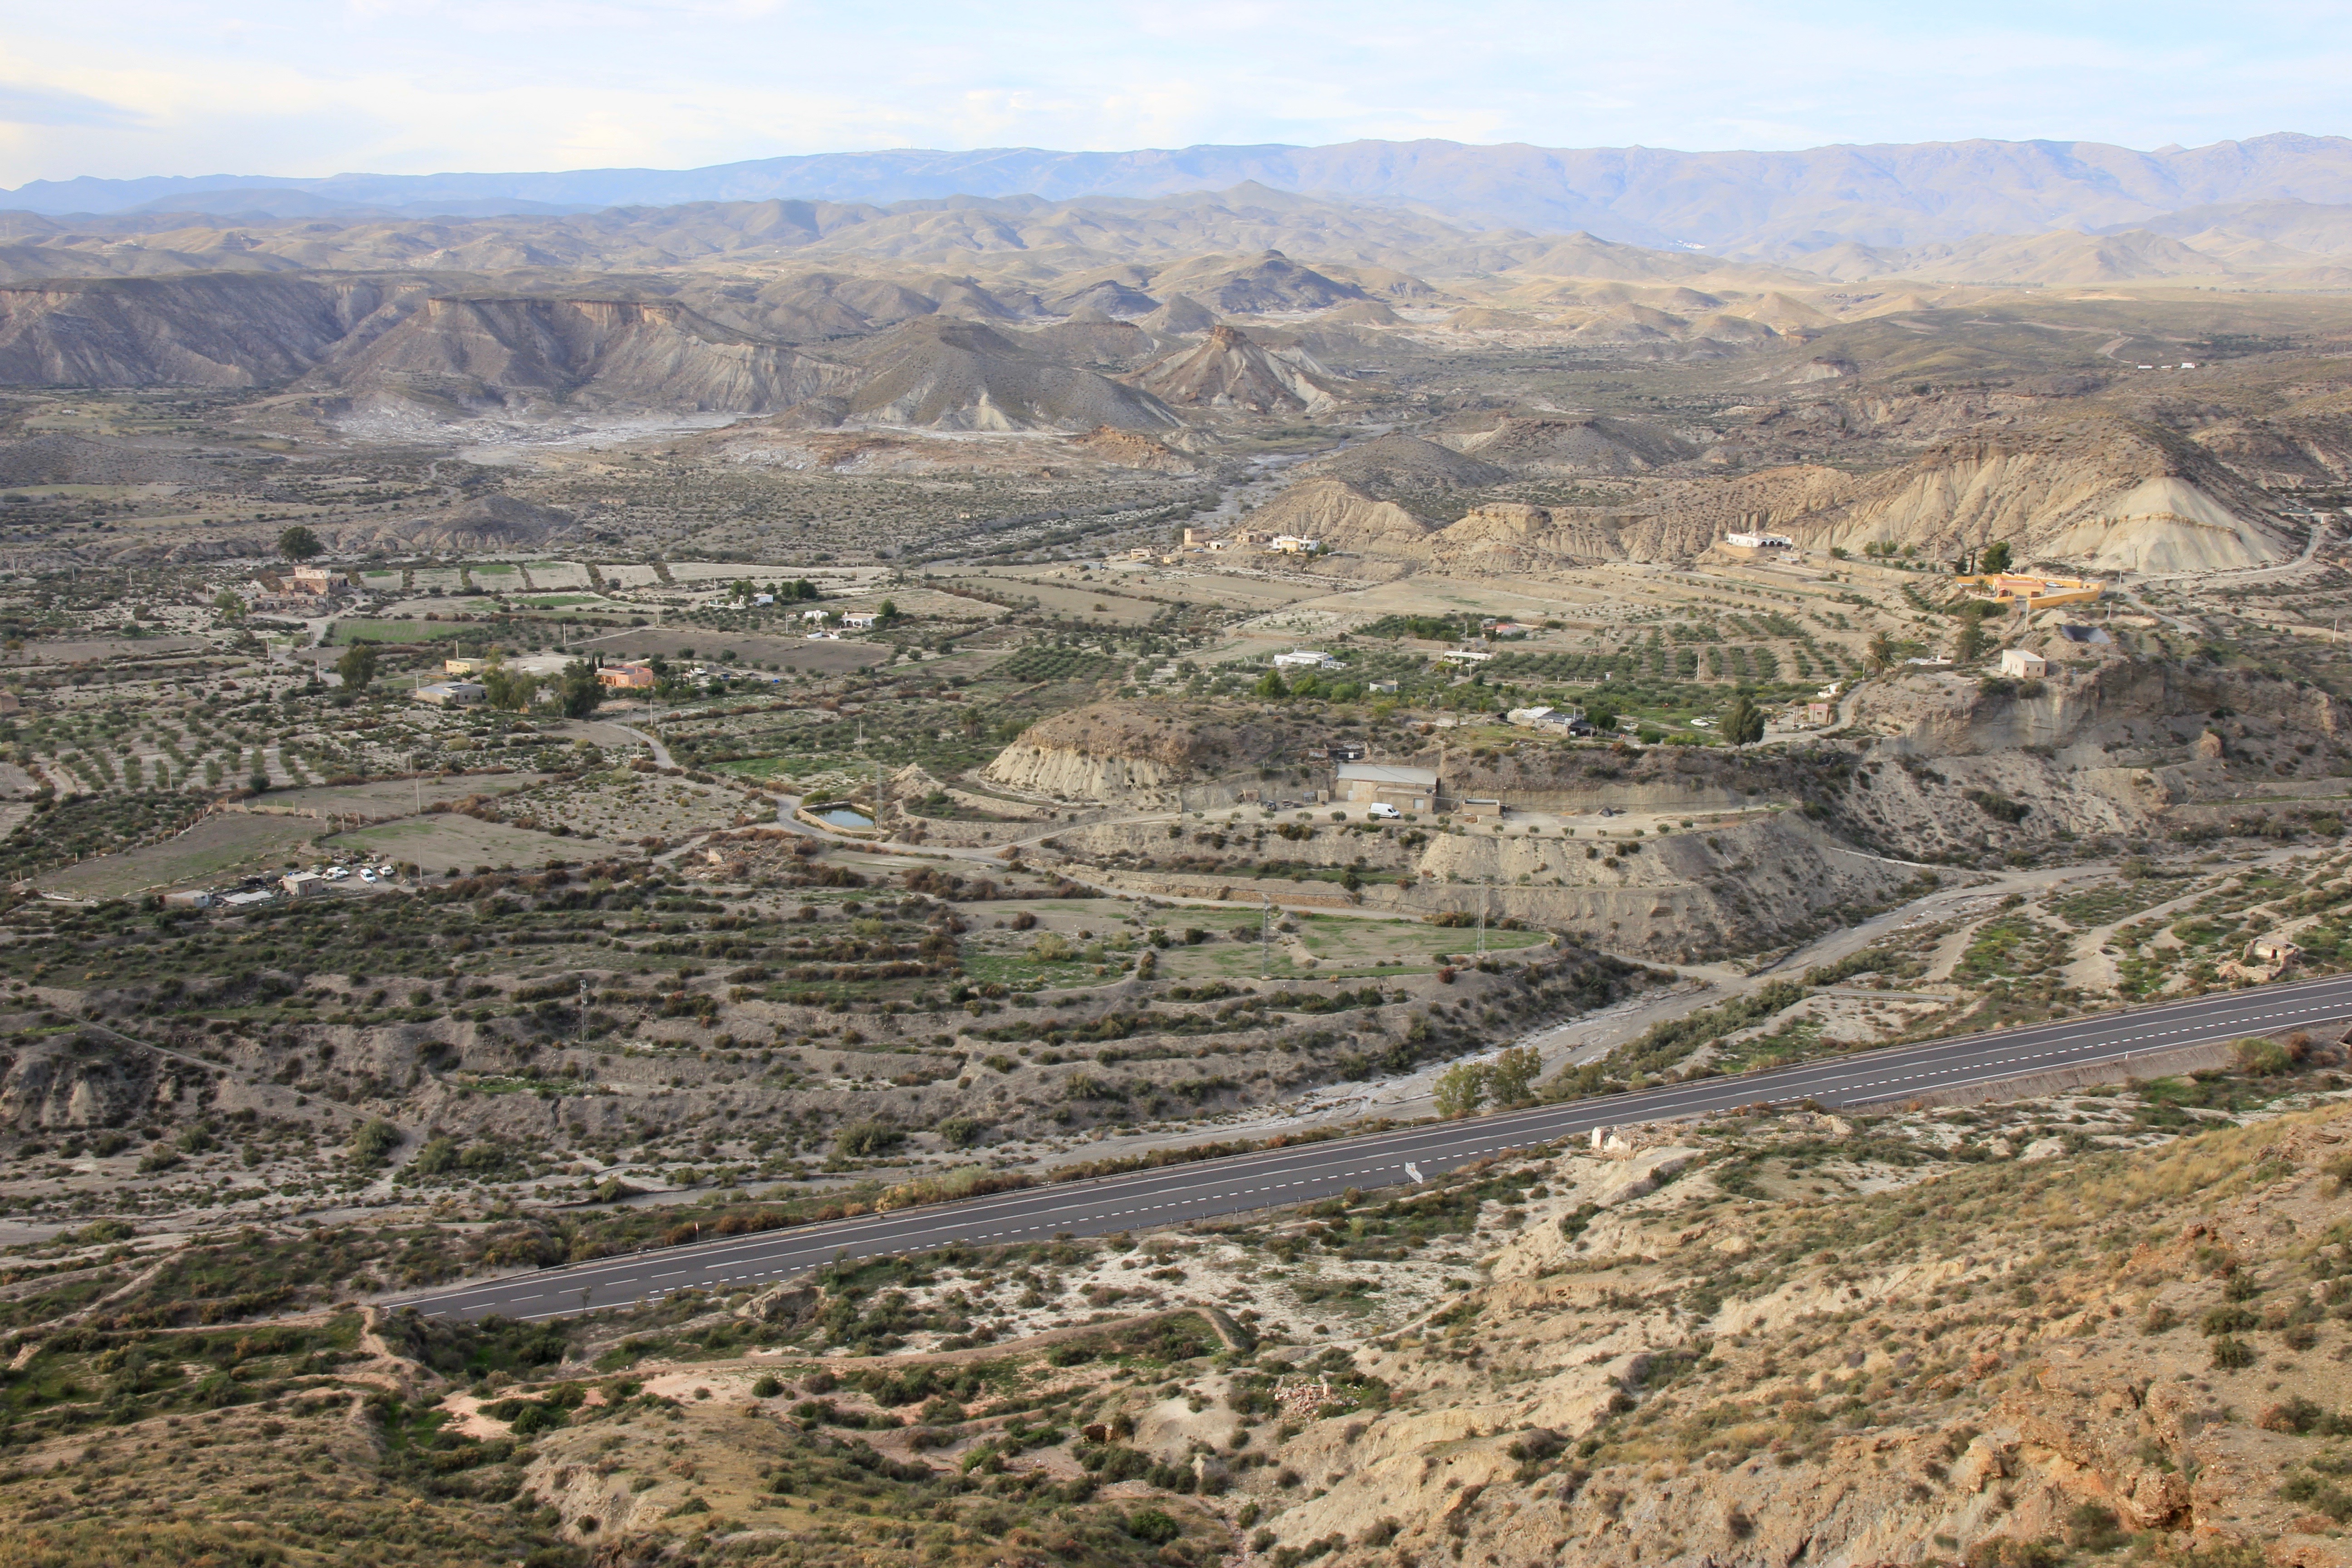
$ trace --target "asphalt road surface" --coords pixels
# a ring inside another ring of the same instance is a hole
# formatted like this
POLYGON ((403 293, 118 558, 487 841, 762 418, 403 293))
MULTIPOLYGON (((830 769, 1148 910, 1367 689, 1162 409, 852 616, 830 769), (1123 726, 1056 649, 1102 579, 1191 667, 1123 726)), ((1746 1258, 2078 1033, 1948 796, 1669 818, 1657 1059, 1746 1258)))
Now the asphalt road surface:
POLYGON ((919 1251, 951 1243, 982 1244, 1108 1234, 1318 1200, 1347 1190, 1418 1182, 1499 1152, 1587 1134, 1593 1129, 1696 1116, 1761 1101, 1813 1100, 1829 1107, 1869 1103, 2053 1069, 2113 1063, 2122 1078, 2135 1055, 2257 1034, 2280 1034, 2352 1016, 2352 975, 2220 994, 2176 1003, 1844 1056, 1790 1068, 1246 1154, 816 1225, 677 1246, 410 1295, 395 1300, 434 1317, 548 1319, 658 1299, 679 1289, 762 1287, 833 1259, 919 1251))

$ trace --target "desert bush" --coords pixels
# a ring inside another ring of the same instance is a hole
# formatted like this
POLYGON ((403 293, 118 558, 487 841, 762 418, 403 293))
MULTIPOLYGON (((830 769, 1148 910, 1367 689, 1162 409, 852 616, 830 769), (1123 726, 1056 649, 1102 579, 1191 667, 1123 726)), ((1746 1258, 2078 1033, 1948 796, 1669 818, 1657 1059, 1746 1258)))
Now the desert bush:
POLYGON ((373 1167, 382 1164, 404 1140, 404 1136, 394 1123, 381 1117, 362 1123, 353 1131, 350 1142, 351 1156, 354 1164, 363 1167, 373 1167))
POLYGON ((2211 1366, 2222 1370, 2239 1370, 2252 1366, 2257 1359, 2252 1348, 2232 1336, 2224 1334, 2214 1339, 2211 1347, 2211 1366))
POLYGON ((2232 1050, 2234 1064, 2239 1071, 2256 1077, 2275 1076, 2291 1071, 2293 1064, 2286 1050, 2269 1039, 2251 1037, 2233 1042, 2232 1050))
POLYGON ((836 1133, 835 1143, 836 1152, 845 1157, 865 1158, 886 1152, 896 1148, 905 1141, 906 1133, 895 1125, 875 1119, 867 1119, 845 1124, 836 1133))

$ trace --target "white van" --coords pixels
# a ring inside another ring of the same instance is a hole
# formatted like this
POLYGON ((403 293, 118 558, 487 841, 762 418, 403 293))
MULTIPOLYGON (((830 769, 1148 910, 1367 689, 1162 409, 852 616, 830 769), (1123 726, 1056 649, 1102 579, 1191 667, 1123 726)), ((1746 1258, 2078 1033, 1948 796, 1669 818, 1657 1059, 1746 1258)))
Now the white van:
POLYGON ((1367 807, 1365 814, 1368 820, 1396 820, 1401 818, 1402 814, 1397 807, 1382 803, 1376 803, 1367 807))

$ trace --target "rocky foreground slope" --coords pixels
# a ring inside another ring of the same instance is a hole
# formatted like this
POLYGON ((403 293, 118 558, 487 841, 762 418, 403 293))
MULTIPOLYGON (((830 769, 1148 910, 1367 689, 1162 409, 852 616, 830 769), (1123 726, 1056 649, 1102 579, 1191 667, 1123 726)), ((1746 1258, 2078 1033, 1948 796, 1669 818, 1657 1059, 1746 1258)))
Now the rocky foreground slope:
MULTIPOLYGON (((2053 1567, 2109 1559, 2193 1568, 2336 1568, 2352 1520, 2352 1255, 2343 1212, 2352 1147, 2339 1049, 2290 1038, 2243 1054, 2245 1068, 1994 1108, 1847 1117, 1768 1107, 1584 1149, 1525 1151, 1423 1184, 1191 1228, 837 1264, 803 1281, 697 1293, 572 1324, 445 1324, 344 1309, 256 1326, 175 1293, 181 1281, 310 1280, 365 1293, 425 1263, 425 1231, 250 1230, 178 1241, 100 1227, 61 1237, 19 1265, 0 1510, 18 1562, 327 1562, 363 1540, 387 1563, 524 1561, 551 1568, 680 1568, 688 1563, 1122 1568, 1597 1564, 2053 1567), (79 1308, 72 1270, 136 1252, 144 1266, 126 1288, 79 1308)), ((488 1262, 528 1262, 528 1228, 504 1221, 470 1237, 488 1262)))
POLYGON ((1749 1142, 1758 1122, 1617 1162, 1584 1157, 1538 1167, 1481 1289, 1355 1360, 1385 1387, 1387 1409, 1308 1426, 1280 1455, 1313 1492, 1283 1498, 1268 1541, 1346 1560, 1633 1563, 2053 1562, 2075 1550, 2260 1548, 2273 1563, 2346 1562, 2336 1436, 2348 1400, 2341 1193, 2347 1164, 2341 1110, 2127 1157, 2095 1153, 2146 1110, 2126 1100, 2074 1106, 2018 1160, 1973 1139, 1967 1112, 1949 1119, 1940 1172, 1910 1148, 1822 1118, 1812 1136, 1749 1142), (1813 1200, 1815 1171, 1877 1189, 1842 1203, 1813 1200))

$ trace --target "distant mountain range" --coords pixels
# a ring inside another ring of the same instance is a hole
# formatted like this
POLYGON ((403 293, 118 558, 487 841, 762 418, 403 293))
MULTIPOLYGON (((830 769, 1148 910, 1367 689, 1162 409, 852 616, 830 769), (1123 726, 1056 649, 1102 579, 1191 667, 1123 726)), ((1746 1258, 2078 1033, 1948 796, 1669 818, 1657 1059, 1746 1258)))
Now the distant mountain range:
POLYGON ((1456 223, 1559 233, 1580 230, 1622 243, 1701 249, 1735 258, 1793 260, 1848 244, 1880 249, 1958 244, 1979 236, 2153 227, 2171 215, 2206 209, 2189 222, 2205 228, 2217 210, 2263 204, 2352 205, 2352 139, 2281 133, 2199 148, 2139 151, 2095 142, 1992 141, 1829 147, 1781 153, 1475 146, 1444 141, 1358 142, 1324 147, 1214 146, 1108 153, 898 150, 772 158, 680 171, 612 169, 548 173, 294 177, 236 175, 37 181, 0 195, 0 207, 49 215, 167 212, 285 217, 552 216, 614 207, 784 199, 880 204, 962 196, 1155 197, 1244 184, 1418 211, 1456 223))

